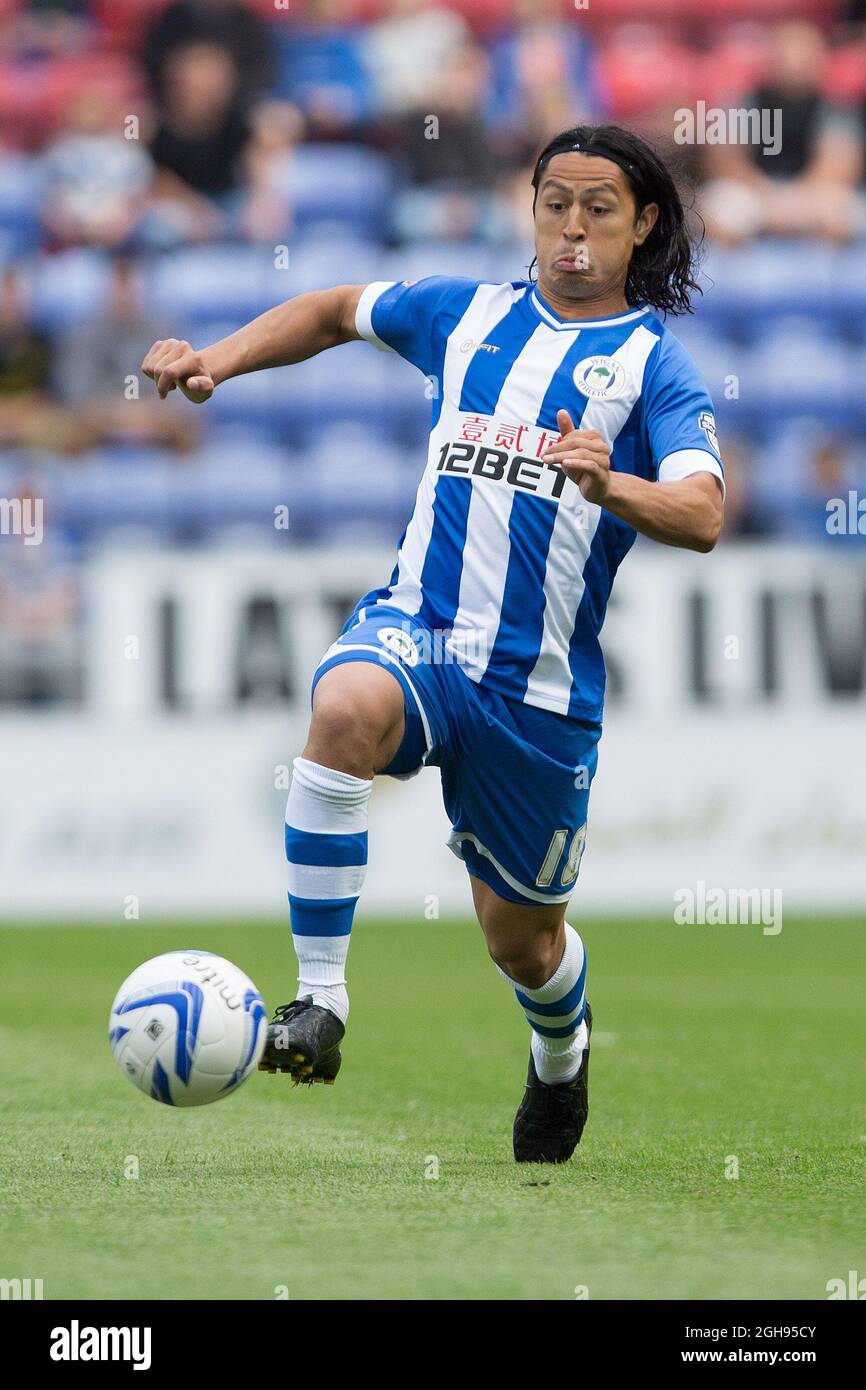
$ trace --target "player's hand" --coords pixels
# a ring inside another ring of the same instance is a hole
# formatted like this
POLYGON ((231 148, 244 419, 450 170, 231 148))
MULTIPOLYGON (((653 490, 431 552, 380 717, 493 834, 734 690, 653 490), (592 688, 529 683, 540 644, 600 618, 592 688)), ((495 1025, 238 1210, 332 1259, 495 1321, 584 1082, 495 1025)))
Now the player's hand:
POLYGON ((591 502, 603 505, 607 496, 610 483, 610 447, 598 431, 591 429, 582 430, 576 428, 568 412, 564 409, 557 412, 557 424, 562 438, 541 455, 545 462, 559 465, 568 476, 577 483, 584 498, 591 502))
POLYGON ((193 403, 202 403, 209 399, 215 388, 215 382, 210 370, 199 352, 195 351, 185 340, 168 339, 155 342, 143 360, 141 371, 155 382, 160 399, 165 399, 169 392, 177 388, 193 403))

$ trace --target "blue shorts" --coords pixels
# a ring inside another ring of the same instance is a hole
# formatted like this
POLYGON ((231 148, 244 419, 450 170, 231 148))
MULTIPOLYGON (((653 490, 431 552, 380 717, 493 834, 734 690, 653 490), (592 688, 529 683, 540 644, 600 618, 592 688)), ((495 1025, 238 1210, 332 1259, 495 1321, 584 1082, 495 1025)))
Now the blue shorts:
POLYGON ((521 903, 565 902, 571 896, 585 842, 589 788, 596 769, 601 725, 546 711, 500 694, 470 679, 431 629, 397 609, 378 605, 356 612, 314 672, 313 684, 335 665, 358 660, 384 665, 400 683, 404 694, 406 725, 401 747, 383 774, 408 778, 427 765, 440 767, 444 804, 453 827, 448 843, 470 872, 504 898, 521 903))

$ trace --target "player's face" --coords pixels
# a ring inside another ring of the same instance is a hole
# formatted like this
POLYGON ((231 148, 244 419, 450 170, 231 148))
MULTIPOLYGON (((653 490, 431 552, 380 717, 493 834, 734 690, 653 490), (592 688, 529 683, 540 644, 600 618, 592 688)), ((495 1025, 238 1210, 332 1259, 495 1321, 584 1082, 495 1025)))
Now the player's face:
POLYGON ((551 158, 542 175, 535 207, 535 242, 540 290, 556 300, 603 299, 622 291, 633 250, 647 238, 658 215, 658 207, 653 202, 639 213, 626 176, 616 163, 601 157, 568 152, 551 158))

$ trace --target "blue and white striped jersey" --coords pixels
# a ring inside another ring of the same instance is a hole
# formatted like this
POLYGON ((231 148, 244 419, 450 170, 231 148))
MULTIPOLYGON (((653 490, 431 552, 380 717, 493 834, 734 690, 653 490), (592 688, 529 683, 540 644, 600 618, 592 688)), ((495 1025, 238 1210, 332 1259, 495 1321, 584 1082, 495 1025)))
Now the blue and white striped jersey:
POLYGON ((470 678, 514 699, 576 718, 600 720, 606 672, 598 638, 617 567, 635 540, 634 528, 585 499, 575 483, 539 457, 558 437, 556 410, 567 409, 576 426, 597 429, 612 447, 611 467, 651 480, 675 481, 699 470, 714 473, 724 484, 710 394, 688 353, 649 308, 636 308, 605 320, 562 321, 528 281, 497 284, 434 276, 417 282, 376 282, 363 291, 355 318, 359 334, 380 348, 396 351, 429 377, 433 405, 428 460, 389 584, 363 598, 358 609, 378 603, 396 607, 444 636, 445 649, 470 678))

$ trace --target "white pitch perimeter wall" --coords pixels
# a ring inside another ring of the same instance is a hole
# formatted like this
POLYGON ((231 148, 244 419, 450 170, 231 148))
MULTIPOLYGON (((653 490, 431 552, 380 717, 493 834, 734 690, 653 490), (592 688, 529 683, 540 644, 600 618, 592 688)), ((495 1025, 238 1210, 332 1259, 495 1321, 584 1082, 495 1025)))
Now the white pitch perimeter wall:
MULTIPOLYGON (((304 739, 309 673, 335 632, 337 606, 387 575, 390 555, 358 552, 339 559, 326 555, 105 556, 88 572, 87 701, 83 711, 7 715, 0 720, 0 917, 127 919, 132 901, 141 921, 169 914, 280 915, 285 909, 282 828, 286 771, 304 739), (277 649, 292 693, 279 707, 260 708, 243 696, 277 649), (250 638, 247 616, 263 603, 276 626, 250 638)), ((824 550, 731 549, 702 557, 647 547, 626 560, 605 638, 615 697, 611 699, 591 801, 588 842, 572 909, 671 913, 675 891, 693 886, 782 889, 785 910, 866 908, 866 694, 862 690, 866 561, 824 550)), ((469 910, 466 873, 444 844, 449 829, 440 801, 438 772, 431 768, 407 784, 379 778, 372 800, 366 910, 421 920, 431 913, 469 910)))

